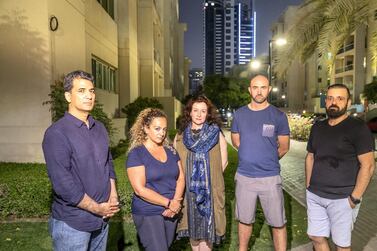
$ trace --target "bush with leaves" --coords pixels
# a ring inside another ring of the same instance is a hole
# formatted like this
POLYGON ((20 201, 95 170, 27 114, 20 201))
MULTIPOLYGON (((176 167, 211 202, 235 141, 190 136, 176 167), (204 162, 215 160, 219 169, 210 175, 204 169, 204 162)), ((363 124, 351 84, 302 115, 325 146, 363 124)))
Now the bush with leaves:
POLYGON ((371 103, 377 103, 377 77, 374 77, 372 82, 368 84, 365 85, 364 88, 363 94, 366 99, 371 103))
POLYGON ((121 156, 126 154, 129 144, 128 140, 122 139, 120 140, 119 140, 118 144, 114 146, 110 147, 111 155, 112 153, 112 158, 115 159, 121 156))
MULTIPOLYGON (((62 81, 56 81, 54 85, 51 85, 51 91, 49 95, 50 100, 43 102, 43 105, 50 105, 50 110, 52 114, 52 121, 54 122, 60 119, 68 109, 68 104, 64 96, 64 89, 62 81)), ((110 137, 115 133, 116 129, 115 129, 111 120, 103 110, 103 104, 96 101, 93 109, 90 113, 93 117, 95 119, 103 123, 108 132, 110 137)))
POLYGON ((131 128, 135 121, 139 113, 143 110, 147 108, 156 108, 163 109, 162 105, 157 99, 145 97, 138 97, 135 101, 127 105, 123 108, 121 109, 124 114, 126 114, 127 120, 127 127, 128 131, 131 128))
POLYGON ((291 138, 294 139, 302 141, 307 141, 309 138, 311 128, 313 123, 313 119, 309 117, 288 116, 288 120, 290 128, 291 134, 291 138))

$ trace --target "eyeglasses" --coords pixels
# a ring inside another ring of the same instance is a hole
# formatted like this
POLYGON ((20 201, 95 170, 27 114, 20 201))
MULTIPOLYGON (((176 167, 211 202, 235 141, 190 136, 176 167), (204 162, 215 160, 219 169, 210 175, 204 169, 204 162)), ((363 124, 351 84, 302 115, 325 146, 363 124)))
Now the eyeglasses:
POLYGON ((347 98, 342 96, 332 97, 334 96, 327 96, 326 99, 326 101, 331 102, 333 102, 335 100, 337 102, 345 102, 343 101, 347 100, 347 98))

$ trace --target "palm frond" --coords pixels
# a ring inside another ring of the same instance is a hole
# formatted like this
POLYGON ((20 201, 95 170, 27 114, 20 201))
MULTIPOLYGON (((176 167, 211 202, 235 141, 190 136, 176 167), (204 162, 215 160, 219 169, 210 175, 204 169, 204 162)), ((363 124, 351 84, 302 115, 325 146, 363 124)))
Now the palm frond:
POLYGON ((306 0, 299 8, 298 13, 302 18, 298 19, 288 32, 289 44, 284 51, 278 54, 277 63, 275 67, 278 76, 283 76, 290 65, 295 59, 299 58, 301 62, 305 62, 309 58, 315 53, 323 56, 319 58, 321 64, 326 65, 329 69, 333 63, 336 53, 350 35, 360 26, 367 23, 368 17, 371 13, 368 7, 373 0, 306 0), (334 56, 327 57, 329 53, 334 56))

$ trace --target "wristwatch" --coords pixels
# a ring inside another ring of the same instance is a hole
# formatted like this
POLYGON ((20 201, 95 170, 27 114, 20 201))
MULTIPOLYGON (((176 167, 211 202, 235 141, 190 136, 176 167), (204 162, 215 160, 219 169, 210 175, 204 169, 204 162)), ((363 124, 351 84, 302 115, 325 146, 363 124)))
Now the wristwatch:
POLYGON ((349 196, 351 201, 352 201, 352 203, 356 205, 360 203, 362 201, 359 199, 355 198, 351 195, 349 196))

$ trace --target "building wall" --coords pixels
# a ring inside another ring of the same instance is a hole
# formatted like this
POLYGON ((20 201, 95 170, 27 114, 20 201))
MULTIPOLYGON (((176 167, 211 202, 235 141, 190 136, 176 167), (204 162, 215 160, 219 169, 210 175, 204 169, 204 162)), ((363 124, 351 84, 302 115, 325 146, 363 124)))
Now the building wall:
MULTIPOLYGON (((66 74, 75 69, 87 70, 87 66, 85 54, 84 52, 86 48, 85 40, 86 32, 85 15, 86 11, 85 2, 78 0, 69 1, 67 0, 62 1, 60 0, 48 0, 48 16, 53 15, 57 17, 59 24, 58 29, 54 32, 50 31, 51 57, 51 64, 53 76, 54 79, 61 79, 66 74)), ((45 23, 40 26, 45 26, 45 23)))
POLYGON ((332 68, 331 77, 331 83, 339 83, 347 85, 350 90, 352 97, 353 103, 360 103, 360 96, 364 88, 365 83, 366 69, 365 69, 367 61, 366 60, 366 52, 367 52, 365 40, 366 34, 366 26, 361 26, 347 39, 340 51, 335 57, 335 62, 332 68))
POLYGON ((167 115, 168 117, 168 129, 176 129, 176 120, 181 113, 182 108, 182 104, 178 100, 171 97, 156 97, 157 100, 163 105, 163 109, 167 115))
MULTIPOLYGON (((288 69, 286 75, 284 79, 279 79, 275 78, 271 81, 273 86, 277 86, 278 90, 276 94, 277 98, 277 102, 284 102, 284 104, 290 111, 295 112, 302 112, 303 108, 305 110, 304 95, 297 95, 298 92, 304 94, 305 90, 305 66, 297 60, 294 60, 288 69), (285 99, 280 98, 285 94, 285 99)), ((273 25, 272 30, 273 36, 273 40, 283 37, 284 38, 288 31, 292 28, 294 23, 300 16, 297 15, 298 6, 288 6, 284 13, 280 16, 278 21, 273 25)), ((272 42, 272 75, 275 76, 274 71, 274 63, 280 49, 276 43, 272 42)))
POLYGON ((118 26, 118 50, 119 70, 118 74, 119 92, 119 105, 120 109, 131 102, 132 102, 138 97, 140 92, 139 87, 139 79, 138 38, 137 0, 130 0, 128 1, 118 1, 118 16, 117 20, 118 26))
POLYGON ((41 148, 41 143, 45 129, 50 124, 51 118, 48 106, 43 106, 42 102, 48 100, 49 87, 52 83, 51 68, 51 54, 50 31, 46 22, 49 16, 48 6, 49 1, 45 0, 37 1, 19 0, 21 1, 3 0, 0 4, 0 35, 1 39, 0 46, 0 85, 1 89, 0 96, 0 161, 40 162, 44 160, 41 148))
POLYGON ((318 66, 318 60, 317 53, 314 53, 305 63, 305 70, 304 93, 304 100, 305 104, 304 109, 309 112, 320 113, 325 113, 325 109, 321 105, 321 97, 323 100, 327 87, 327 71, 326 67, 318 66))
POLYGON ((173 93, 175 97, 182 100, 184 97, 184 81, 185 73, 184 69, 185 65, 184 58, 184 33, 187 29, 187 28, 186 24, 182 23, 178 23, 176 31, 177 31, 177 48, 176 61, 177 69, 176 74, 177 74, 173 89, 173 93))
POLYGON ((354 80, 353 84, 354 92, 353 102, 356 103, 360 103, 360 101, 361 95, 364 89, 366 82, 365 77, 366 79, 366 61, 365 61, 367 52, 365 39, 366 37, 366 26, 362 26, 357 29, 355 39, 355 44, 354 67, 354 80))
POLYGON ((184 88, 185 64, 183 53, 183 34, 186 29, 185 24, 178 23, 178 0, 141 0, 115 1, 114 20, 96 0, 41 0, 37 1, 21 0, 17 1, 3 0, 0 4, 0 84, 3 90, 0 94, 0 161, 31 162, 44 162, 41 146, 44 132, 51 123, 51 114, 47 105, 43 107, 42 102, 49 99, 50 85, 67 73, 77 69, 92 72, 92 57, 117 70, 118 76, 118 84, 113 91, 97 89, 97 100, 103 104, 104 111, 111 117, 118 132, 113 138, 114 143, 125 136, 124 126, 125 119, 118 118, 119 110, 139 96, 150 97, 162 97, 170 120, 174 122, 181 110, 180 103, 172 96, 172 91, 175 87, 181 94, 186 93, 184 88), (176 12, 170 23, 164 23, 164 9, 169 5, 171 13, 176 12), (58 26, 55 32, 49 29, 49 18, 53 15, 58 19, 58 26), (167 71, 165 65, 166 58, 170 61, 169 64, 178 67, 167 71), (170 33, 176 36, 167 36, 164 32, 168 24, 171 28, 170 33), (165 86, 165 78, 178 80, 168 83, 172 86, 165 86), (166 39, 170 40, 170 50, 165 49, 166 39))
POLYGON ((305 74, 305 66, 299 62, 298 61, 294 61, 287 71, 286 81, 287 83, 287 90, 286 94, 288 98, 288 107, 290 111, 295 112, 301 112, 304 108, 304 94, 303 96, 304 92, 305 74))
POLYGON ((163 56, 164 58, 163 49, 163 43, 162 36, 161 21, 156 9, 155 1, 149 0, 138 0, 138 44, 140 49, 139 53, 140 73, 139 71, 140 87, 140 96, 147 97, 159 96, 159 94, 163 92, 163 56))
MULTIPOLYGON (((94 57, 118 69, 118 39, 117 24, 96 0, 85 1, 85 50, 85 69, 90 73, 92 69, 91 60, 94 57)), ((97 89, 97 100, 106 106, 102 107, 106 113, 112 118, 118 112, 119 102, 118 94, 104 90, 97 89)))
POLYGON ((184 62, 184 82, 183 95, 185 96, 189 95, 190 91, 190 87, 189 70, 190 70, 192 61, 187 57, 185 57, 184 62))

